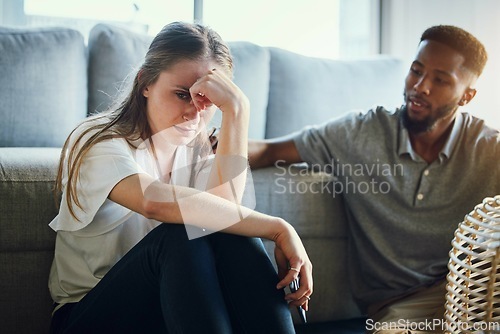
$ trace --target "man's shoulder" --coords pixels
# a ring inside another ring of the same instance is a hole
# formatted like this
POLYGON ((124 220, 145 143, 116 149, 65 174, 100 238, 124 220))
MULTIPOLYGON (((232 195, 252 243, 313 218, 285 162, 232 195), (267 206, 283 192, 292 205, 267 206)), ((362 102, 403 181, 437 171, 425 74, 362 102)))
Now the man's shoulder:
POLYGON ((473 151, 477 155, 495 164, 496 164, 500 156, 500 131, 487 125, 485 121, 467 113, 462 113, 463 118, 461 136, 461 143, 462 153, 471 155, 473 151))
POLYGON ((375 120, 388 119, 398 119, 400 110, 399 108, 392 109, 388 109, 382 106, 375 106, 368 109, 352 109, 337 117, 332 118, 325 122, 328 123, 342 123, 354 121, 361 122, 367 122, 375 120))
POLYGON ((384 132, 397 129, 399 123, 401 108, 389 109, 382 106, 377 106, 367 110, 361 111, 351 111, 348 116, 344 120, 351 123, 355 127, 361 130, 362 129, 365 131, 375 130, 379 129, 384 132))
POLYGON ((391 133, 397 133, 399 126, 400 108, 392 109, 392 110, 381 106, 377 106, 366 110, 357 109, 348 111, 339 117, 333 118, 321 124, 307 126, 300 131, 296 133, 294 139, 301 140, 310 135, 327 137, 348 140, 348 138, 370 137, 380 135, 388 135, 391 133))
POLYGON ((385 138, 388 140, 397 136, 399 129, 399 119, 400 109, 388 109, 381 106, 377 106, 366 110, 351 110, 339 118, 333 119, 316 128, 310 128, 305 132, 313 131, 316 135, 326 137, 337 140, 335 141, 354 142, 358 143, 364 139, 369 140, 380 138, 385 138))
POLYGON ((463 121, 462 125, 465 137, 475 141, 478 140, 485 140, 494 143, 498 143, 500 139, 500 131, 497 129, 490 126, 482 119, 465 112, 462 113, 463 121))

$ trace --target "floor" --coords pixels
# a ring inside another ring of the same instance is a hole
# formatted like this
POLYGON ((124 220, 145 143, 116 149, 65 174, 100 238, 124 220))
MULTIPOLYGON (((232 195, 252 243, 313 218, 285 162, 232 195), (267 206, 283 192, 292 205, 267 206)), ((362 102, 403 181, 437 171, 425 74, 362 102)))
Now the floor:
POLYGON ((324 323, 312 323, 305 325, 296 325, 296 333, 299 334, 365 334, 365 321, 364 317, 359 319, 355 319, 336 321, 324 323))

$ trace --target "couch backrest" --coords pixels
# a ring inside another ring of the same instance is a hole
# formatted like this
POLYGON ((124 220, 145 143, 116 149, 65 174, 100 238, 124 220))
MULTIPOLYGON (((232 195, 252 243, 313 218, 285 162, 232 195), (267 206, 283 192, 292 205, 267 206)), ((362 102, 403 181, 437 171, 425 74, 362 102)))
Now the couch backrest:
POLYGON ((12 28, 0 27, 0 147, 15 146, 61 147, 71 130, 87 114, 87 67, 86 50, 83 37, 78 31, 64 28, 12 28))
MULTIPOLYGON (((269 90, 270 60, 270 56, 267 49, 248 42, 228 42, 233 57, 234 65, 234 81, 246 95, 250 101, 251 107, 249 131, 249 137, 255 139, 261 139, 265 138, 266 117, 268 102, 269 90)), ((221 123, 221 113, 218 109, 212 122, 215 126, 221 123)))
MULTIPOLYGON (((0 28, 0 107, 0 146, 51 146, 60 147, 69 133, 84 116, 107 109, 119 95, 121 88, 126 87, 127 78, 131 79, 142 61, 153 37, 105 24, 99 24, 92 29, 86 50, 82 35, 74 30, 63 28, 14 29, 0 28)), ((277 48, 262 47, 248 42, 229 42, 235 65, 234 80, 249 98, 252 109, 250 120, 249 136, 254 139, 271 138, 287 134, 308 125, 320 123, 353 109, 366 109, 377 104, 390 107, 401 104, 404 69, 401 61, 383 56, 360 60, 334 60, 308 57, 277 48)), ((211 125, 220 125, 221 113, 217 112, 211 125)))
POLYGON ((120 96, 122 91, 137 71, 143 60, 147 50, 152 40, 152 37, 105 24, 98 24, 92 28, 89 34, 88 47, 89 56, 88 69, 88 76, 89 80, 88 85, 89 94, 88 99, 88 115, 107 110, 120 96))
POLYGON ((405 70, 400 60, 386 56, 375 56, 370 58, 353 60, 335 60, 309 57, 278 48, 269 48, 271 60, 270 84, 266 126, 266 138, 272 138, 284 135, 299 130, 304 126, 318 124, 341 115, 354 109, 365 109, 378 105, 392 107, 401 105, 405 70))

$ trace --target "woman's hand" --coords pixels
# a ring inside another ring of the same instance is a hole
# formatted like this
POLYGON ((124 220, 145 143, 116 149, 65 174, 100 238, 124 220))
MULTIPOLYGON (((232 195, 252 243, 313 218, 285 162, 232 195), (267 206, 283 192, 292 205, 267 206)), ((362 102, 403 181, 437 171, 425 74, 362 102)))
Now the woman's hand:
POLYGON ((293 280, 298 278, 300 287, 296 292, 287 294, 285 298, 289 301, 291 305, 298 306, 302 306, 307 312, 310 297, 313 292, 312 263, 309 259, 305 249, 300 238, 293 227, 286 223, 287 228, 281 233, 277 234, 274 239, 275 243, 275 257, 278 268, 278 273, 280 280, 277 286, 278 290, 289 285, 293 280))
POLYGON ((198 79, 194 85, 190 89, 190 93, 195 107, 199 110, 203 110, 214 105, 218 107, 222 112, 239 113, 249 113, 249 103, 248 99, 244 94, 223 71, 214 69, 211 70, 204 76, 198 79))

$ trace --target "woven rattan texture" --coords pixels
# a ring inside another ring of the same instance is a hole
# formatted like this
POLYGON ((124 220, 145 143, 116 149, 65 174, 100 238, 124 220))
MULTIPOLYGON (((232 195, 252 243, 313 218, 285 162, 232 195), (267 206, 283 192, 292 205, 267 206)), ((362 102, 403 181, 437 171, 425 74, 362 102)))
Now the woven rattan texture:
POLYGON ((446 333, 500 333, 500 194, 493 198, 487 198, 465 217, 464 221, 459 224, 452 242, 453 247, 450 253, 448 281, 447 288, 445 317, 446 323, 446 333))

